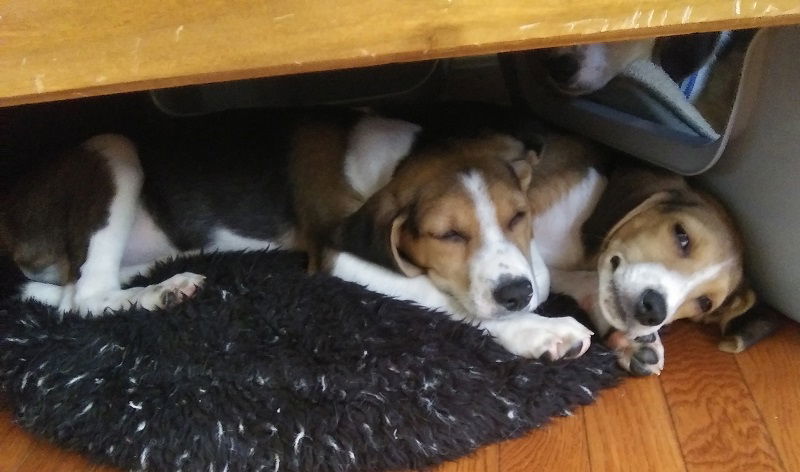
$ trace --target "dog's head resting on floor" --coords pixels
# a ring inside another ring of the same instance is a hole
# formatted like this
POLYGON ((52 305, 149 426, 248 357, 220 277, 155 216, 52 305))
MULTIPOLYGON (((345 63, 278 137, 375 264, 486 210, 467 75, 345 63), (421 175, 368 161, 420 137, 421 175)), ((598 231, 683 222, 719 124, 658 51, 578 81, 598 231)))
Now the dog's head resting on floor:
POLYGON ((693 189, 681 177, 650 169, 620 170, 611 175, 608 188, 591 217, 586 222, 583 230, 587 246, 595 245, 599 278, 599 305, 603 315, 614 328, 639 336, 646 335, 675 320, 683 318, 718 323, 724 331, 730 321, 748 310, 755 303, 755 296, 743 276, 743 246, 738 230, 721 204, 707 194, 693 189))
POLYGON ((451 298, 464 314, 481 319, 487 319, 518 311, 531 310, 545 300, 549 290, 549 277, 544 263, 533 245, 529 205, 525 195, 531 179, 530 153, 521 142, 506 135, 488 134, 473 138, 446 139, 419 145, 397 168, 391 181, 373 196, 340 227, 334 245, 340 249, 409 277, 427 276, 437 289, 451 298))
POLYGON ((550 83, 559 91, 568 95, 585 95, 601 89, 612 79, 621 73, 629 64, 638 59, 648 59, 661 66, 672 79, 678 83, 704 65, 715 54, 721 32, 711 32, 675 36, 604 43, 596 43, 543 49, 536 52, 550 83))

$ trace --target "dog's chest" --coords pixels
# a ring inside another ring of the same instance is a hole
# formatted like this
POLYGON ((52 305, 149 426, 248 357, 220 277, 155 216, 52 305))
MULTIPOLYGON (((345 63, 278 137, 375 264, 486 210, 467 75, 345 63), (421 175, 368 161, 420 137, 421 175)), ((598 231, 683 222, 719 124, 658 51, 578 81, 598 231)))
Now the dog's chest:
POLYGON ((589 169, 583 179, 579 181, 572 187, 548 209, 536 216, 534 220, 534 238, 538 248, 547 266, 562 269, 577 269, 582 263, 585 255, 581 235, 581 228, 583 224, 593 211, 606 185, 606 179, 594 169, 589 169))

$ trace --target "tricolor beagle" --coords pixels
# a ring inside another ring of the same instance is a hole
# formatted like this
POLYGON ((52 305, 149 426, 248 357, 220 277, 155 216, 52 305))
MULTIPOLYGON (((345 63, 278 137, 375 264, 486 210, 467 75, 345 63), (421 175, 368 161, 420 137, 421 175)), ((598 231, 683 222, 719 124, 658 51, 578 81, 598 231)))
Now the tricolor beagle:
POLYGON ((537 50, 530 54, 540 66, 541 78, 563 94, 571 96, 587 95, 600 90, 636 60, 650 61, 661 67, 668 76, 674 81, 686 98, 715 130, 722 132, 730 118, 732 104, 735 97, 747 51, 754 32, 745 30, 713 32, 605 43, 597 43, 537 50))
POLYGON ((156 259, 191 250, 233 250, 283 247, 309 251, 313 266, 384 293, 442 309, 460 320, 479 323, 512 352, 523 356, 559 358, 578 356, 588 348, 591 332, 571 318, 544 318, 530 312, 549 295, 549 274, 532 240, 531 214, 526 193, 531 179, 530 148, 513 134, 491 133, 440 136, 409 122, 355 111, 326 109, 303 112, 234 111, 208 116, 170 120, 128 136, 99 135, 19 178, 0 206, 0 243, 32 281, 24 287, 23 296, 93 317, 136 304, 148 309, 166 306, 194 293, 204 280, 201 274, 185 273, 148 287, 121 288, 126 277, 156 259))
MULTIPOLYGON (((553 290, 573 296, 591 316, 596 329, 618 353, 621 366, 638 376, 659 373, 664 366, 664 354, 658 331, 661 327, 681 318, 719 324, 725 334, 730 334, 733 319, 745 313, 754 304, 755 296, 744 279, 742 241, 734 223, 718 201, 707 194, 691 187, 679 176, 661 170, 607 158, 597 147, 574 138, 553 134, 546 140, 539 164, 535 166, 529 196, 534 214, 534 229, 537 245, 551 273, 553 290)), ((722 350, 739 351, 758 340, 759 332, 726 337, 720 345, 722 350)))
POLYGON ((678 84, 702 67, 713 61, 727 43, 729 32, 709 32, 683 35, 603 43, 595 43, 536 50, 535 55, 542 60, 548 79, 554 87, 566 95, 584 95, 599 90, 637 59, 648 59, 661 66, 668 75, 678 84))

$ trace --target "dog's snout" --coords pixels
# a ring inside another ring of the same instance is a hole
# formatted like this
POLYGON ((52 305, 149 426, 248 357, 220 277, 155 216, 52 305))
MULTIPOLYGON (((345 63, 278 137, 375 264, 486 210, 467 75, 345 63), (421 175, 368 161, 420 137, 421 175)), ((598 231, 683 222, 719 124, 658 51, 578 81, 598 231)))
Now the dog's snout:
POLYGON ((666 317, 666 301, 663 294, 653 289, 645 289, 642 293, 636 306, 635 317, 640 324, 648 326, 655 326, 661 324, 666 317))
POLYGON ((573 55, 553 55, 547 57, 545 60, 545 65, 550 76, 556 83, 563 85, 567 85, 579 71, 580 67, 579 61, 573 55))
POLYGON ((522 278, 517 278, 502 283, 493 291, 492 295, 496 302, 508 310, 513 311, 521 310, 527 306, 531 299, 533 294, 533 287, 529 280, 522 278))

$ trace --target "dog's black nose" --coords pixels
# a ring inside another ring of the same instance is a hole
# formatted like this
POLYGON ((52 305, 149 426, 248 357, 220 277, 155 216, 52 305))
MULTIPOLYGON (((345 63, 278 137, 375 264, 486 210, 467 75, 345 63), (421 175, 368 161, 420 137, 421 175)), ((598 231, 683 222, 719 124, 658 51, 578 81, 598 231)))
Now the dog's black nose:
POLYGON ((522 278, 518 278, 500 284, 493 292, 493 296, 495 301, 511 312, 523 309, 527 306, 531 299, 533 291, 532 285, 529 280, 522 278))
POLYGON ((650 326, 654 326, 663 322, 666 316, 666 301, 663 295, 658 291, 651 289, 645 289, 642 293, 636 306, 635 317, 642 325, 650 326))
POLYGON ((550 56, 545 59, 545 65, 550 76, 555 82, 561 85, 569 85, 570 82, 580 69, 580 64, 578 60, 571 55, 559 55, 557 56, 550 56))

